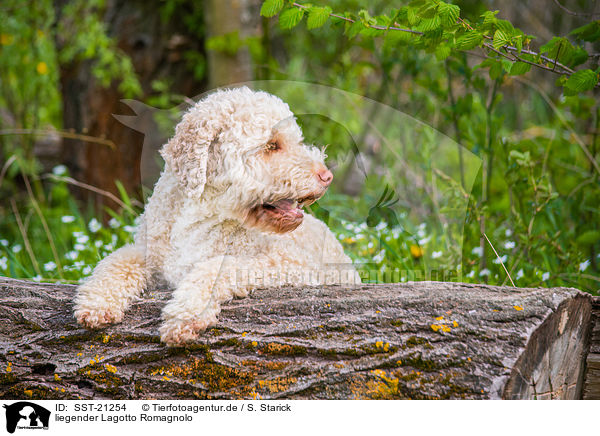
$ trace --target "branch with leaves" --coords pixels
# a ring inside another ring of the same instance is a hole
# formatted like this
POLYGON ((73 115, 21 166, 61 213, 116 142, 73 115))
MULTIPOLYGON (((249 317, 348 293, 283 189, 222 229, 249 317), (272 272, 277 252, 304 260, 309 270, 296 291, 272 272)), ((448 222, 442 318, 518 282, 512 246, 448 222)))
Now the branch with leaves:
POLYGON ((530 47, 534 37, 513 26, 509 21, 497 18, 498 11, 487 11, 474 23, 460 16, 459 6, 436 0, 413 0, 408 5, 392 10, 389 15, 371 16, 368 11, 335 13, 329 6, 315 6, 282 0, 266 0, 261 7, 261 15, 272 18, 279 13, 279 24, 282 29, 293 29, 307 16, 306 24, 309 31, 323 26, 330 20, 335 25, 344 25, 344 34, 350 39, 360 36, 364 38, 382 37, 386 46, 408 45, 434 53, 439 60, 445 59, 455 51, 467 51, 482 48, 486 59, 478 66, 489 69, 490 78, 496 79, 505 73, 509 75, 523 75, 533 67, 559 74, 557 84, 563 87, 566 95, 573 95, 600 87, 600 70, 596 61, 595 69, 580 67, 593 59, 583 46, 584 42, 594 42, 600 40, 600 21, 593 21, 572 31, 568 37, 554 37, 536 51, 530 47))

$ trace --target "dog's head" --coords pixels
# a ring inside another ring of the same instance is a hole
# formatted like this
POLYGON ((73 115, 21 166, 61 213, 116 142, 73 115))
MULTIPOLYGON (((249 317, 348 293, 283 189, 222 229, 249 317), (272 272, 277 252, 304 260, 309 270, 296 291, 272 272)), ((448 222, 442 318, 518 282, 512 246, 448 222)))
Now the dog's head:
POLYGON ((334 177, 324 164, 325 154, 320 149, 304 144, 301 130, 288 106, 277 97, 264 92, 256 92, 245 87, 229 90, 220 90, 200 101, 184 115, 182 121, 177 125, 175 135, 163 148, 161 153, 167 164, 166 170, 174 172, 186 195, 191 198, 208 201, 216 214, 222 217, 239 220, 247 226, 261 229, 265 231, 282 233, 292 231, 301 224, 303 217, 302 207, 319 199, 325 192, 334 177))

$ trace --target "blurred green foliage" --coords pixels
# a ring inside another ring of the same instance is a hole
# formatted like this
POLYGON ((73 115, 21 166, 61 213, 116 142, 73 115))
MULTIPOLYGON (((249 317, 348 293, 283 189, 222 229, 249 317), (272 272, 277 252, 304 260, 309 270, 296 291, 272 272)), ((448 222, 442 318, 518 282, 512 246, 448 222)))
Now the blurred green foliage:
MULTIPOLYGON (((542 41, 502 19, 502 12, 488 10, 487 2, 390 1, 330 0, 309 6, 280 0, 268 0, 262 4, 263 36, 240 37, 238 32, 207 40, 207 49, 231 53, 247 47, 253 58, 256 78, 317 83, 371 98, 408 115, 400 129, 376 110, 364 117, 347 117, 331 102, 331 116, 297 116, 308 142, 324 145, 336 169, 336 181, 325 198, 310 209, 327 222, 352 258, 368 272, 365 281, 393 281, 431 278, 530 286, 572 286, 595 293, 600 288, 600 170, 598 166, 600 123, 600 105, 598 101, 598 20, 575 26, 570 33, 542 41), (372 153, 373 164, 359 195, 347 194, 344 184, 357 155, 368 155, 373 140, 362 126, 366 119, 378 120, 388 141, 372 153), (445 179, 427 162, 446 158, 458 169, 472 153, 482 164, 473 186, 459 174, 445 179), (442 180, 444 205, 437 205, 420 180, 442 180), (463 207, 464 220, 459 232, 450 232, 441 218, 463 207), (434 129, 454 139, 461 147, 449 145, 440 156, 439 136, 434 129)), ((95 62, 99 80, 122 80, 122 93, 132 95, 137 91, 131 66, 106 36, 96 12, 98 3, 72 1, 61 19, 71 38, 58 45, 51 2, 37 2, 39 9, 20 13, 14 3, 15 15, 0 24, 1 109, 13 111, 20 127, 60 126, 60 100, 57 82, 61 62, 79 55, 95 62), (91 21, 69 27, 68 17, 78 15, 91 21)), ((81 211, 60 177, 41 185, 39 170, 27 147, 11 137, 10 146, 3 148, 5 161, 17 154, 19 164, 9 164, 8 172, 28 174, 32 181, 19 219, 7 203, 0 225, 0 274, 58 280, 80 280, 106 252, 129 240, 137 210, 123 192, 121 198, 130 205, 114 216, 112 224, 97 228, 94 209, 81 211), (35 259, 28 253, 26 238, 35 259)), ((152 84, 157 92, 151 104, 169 107, 169 81, 152 84)), ((189 52, 185 59, 200 78, 205 73, 205 58, 189 52)), ((182 0, 163 1, 158 11, 166 17, 188 4, 182 0)), ((320 97, 299 92, 288 97, 292 108, 303 100, 316 100, 320 97)), ((189 13, 190 25, 203 32, 200 13, 189 13)), ((6 190, 7 176, 0 186, 6 190)))

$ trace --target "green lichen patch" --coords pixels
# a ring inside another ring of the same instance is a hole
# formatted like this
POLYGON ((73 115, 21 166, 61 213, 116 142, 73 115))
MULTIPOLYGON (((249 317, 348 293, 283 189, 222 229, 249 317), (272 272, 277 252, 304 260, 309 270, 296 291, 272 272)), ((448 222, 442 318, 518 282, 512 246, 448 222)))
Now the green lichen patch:
POLYGON ((259 353, 264 354, 280 356, 301 356, 307 354, 307 348, 303 346, 295 345, 283 344, 272 342, 263 345, 259 347, 259 353))

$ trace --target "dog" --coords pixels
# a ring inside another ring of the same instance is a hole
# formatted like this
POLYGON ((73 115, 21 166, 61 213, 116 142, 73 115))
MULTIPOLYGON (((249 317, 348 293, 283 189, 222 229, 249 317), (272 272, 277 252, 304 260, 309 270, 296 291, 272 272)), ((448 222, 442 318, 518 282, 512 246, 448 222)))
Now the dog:
POLYGON ((326 156, 323 150, 304 143, 301 130, 287 104, 274 95, 243 87, 216 91, 198 102, 184 115, 173 136, 160 150, 165 166, 141 217, 133 244, 123 246, 98 263, 91 276, 77 288, 74 314, 79 323, 88 328, 98 328, 121 321, 128 305, 146 289, 164 282, 175 290, 162 312, 161 341, 173 347, 193 341, 207 328, 215 325, 223 303, 235 297, 245 297, 251 289, 267 286, 339 284, 351 285, 360 283, 360 278, 338 240, 323 222, 303 212, 302 208, 320 199, 332 182, 333 175, 324 162, 326 156))

